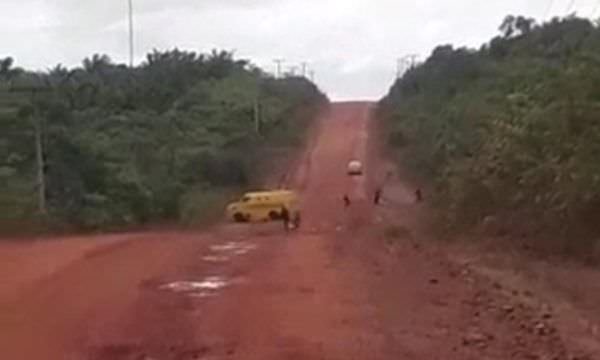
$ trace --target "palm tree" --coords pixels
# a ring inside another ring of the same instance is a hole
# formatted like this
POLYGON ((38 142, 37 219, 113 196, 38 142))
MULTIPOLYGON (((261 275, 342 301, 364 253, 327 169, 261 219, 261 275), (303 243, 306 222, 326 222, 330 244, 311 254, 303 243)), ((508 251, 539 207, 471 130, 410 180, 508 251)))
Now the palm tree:
POLYGON ((96 74, 101 73, 105 69, 111 66, 112 62, 109 56, 104 54, 102 55, 98 54, 94 54, 91 58, 87 58, 83 60, 83 67, 85 71, 91 74, 96 74))
POLYGON ((0 59, 0 81, 9 81, 9 82, 17 76, 23 73, 22 69, 13 67, 14 63, 14 59, 10 57, 6 57, 8 58, 0 59))

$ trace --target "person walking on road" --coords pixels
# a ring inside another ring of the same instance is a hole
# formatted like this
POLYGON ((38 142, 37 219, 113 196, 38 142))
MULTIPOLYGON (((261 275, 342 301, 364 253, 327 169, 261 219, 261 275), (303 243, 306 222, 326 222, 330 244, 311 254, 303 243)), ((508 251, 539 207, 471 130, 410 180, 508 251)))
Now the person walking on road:
POLYGON ((281 209, 281 217, 284 227, 284 229, 287 233, 289 230, 290 215, 288 210, 284 205, 281 209))
POLYGON ((293 222, 294 230, 298 230, 300 228, 301 220, 301 216, 299 211, 297 211, 294 216, 293 222))
POLYGON ((423 198, 422 192, 421 189, 417 189, 415 192, 416 203, 417 202, 422 202, 423 198))
POLYGON ((351 204, 350 197, 349 199, 348 195, 344 195, 343 199, 345 208, 348 208, 351 204))
POLYGON ((376 189, 374 195, 374 203, 375 205, 379 205, 381 200, 382 193, 382 189, 379 187, 377 188, 376 189))

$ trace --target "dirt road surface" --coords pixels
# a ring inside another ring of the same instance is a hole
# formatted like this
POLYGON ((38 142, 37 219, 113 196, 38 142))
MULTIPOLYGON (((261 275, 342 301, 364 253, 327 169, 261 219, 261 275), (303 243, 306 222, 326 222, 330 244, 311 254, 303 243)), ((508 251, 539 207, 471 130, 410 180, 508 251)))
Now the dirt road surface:
POLYGON ((301 230, 286 234, 280 224, 251 225, 221 225, 205 233, 163 232, 48 240, 29 243, 8 243, 0 246, 0 358, 31 360, 89 359, 93 360, 278 359, 358 359, 552 359, 597 358, 593 334, 577 338, 589 340, 581 351, 562 330, 551 305, 534 303, 532 295, 478 274, 470 263, 452 259, 446 251, 422 242, 418 219, 423 209, 412 200, 413 189, 398 178, 386 190, 386 204, 376 208, 371 201, 374 186, 381 186, 383 161, 379 159, 371 115, 372 103, 336 103, 319 120, 319 130, 295 173, 294 184, 302 193, 304 218, 301 230), (367 164, 367 176, 352 179, 345 174, 346 163, 355 158, 367 164), (342 206, 344 194, 353 200, 349 209, 342 206))

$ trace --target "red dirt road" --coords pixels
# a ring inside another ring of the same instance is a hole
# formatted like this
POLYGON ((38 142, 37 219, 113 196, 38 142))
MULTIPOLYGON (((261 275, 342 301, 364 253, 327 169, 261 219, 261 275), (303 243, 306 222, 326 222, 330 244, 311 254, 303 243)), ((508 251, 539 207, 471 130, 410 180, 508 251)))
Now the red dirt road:
POLYGON ((417 225, 420 208, 412 202, 411 191, 401 180, 390 186, 389 197, 394 202, 378 210, 371 204, 372 188, 382 180, 375 176, 380 168, 370 118, 371 103, 338 103, 320 121, 318 134, 295 174, 295 184, 303 192, 303 229, 286 235, 279 224, 252 226, 223 225, 207 233, 154 233, 65 240, 30 244, 13 244, 0 246, 0 357, 4 359, 90 359, 94 360, 173 359, 304 359, 570 359, 571 353, 549 310, 537 308, 521 298, 520 293, 475 274, 469 265, 449 261, 444 253, 419 242, 421 234, 417 225), (354 179, 345 176, 345 166, 354 157, 367 163, 368 176, 354 179), (353 204, 346 210, 341 199, 347 193, 353 204), (382 235, 392 222, 395 232, 382 235))

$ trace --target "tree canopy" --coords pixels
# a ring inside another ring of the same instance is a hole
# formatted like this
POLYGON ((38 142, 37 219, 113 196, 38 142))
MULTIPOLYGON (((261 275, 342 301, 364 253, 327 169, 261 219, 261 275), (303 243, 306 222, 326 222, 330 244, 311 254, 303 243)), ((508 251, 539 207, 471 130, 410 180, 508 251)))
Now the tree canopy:
POLYGON ((85 59, 80 67, 70 68, 58 65, 43 72, 26 71, 15 66, 12 58, 0 59, 0 193, 0 224, 43 216, 53 221, 87 227, 136 224, 159 219, 173 219, 179 217, 190 192, 210 192, 220 188, 245 186, 252 180, 251 163, 265 146, 300 140, 311 116, 327 99, 314 84, 302 77, 273 78, 244 60, 235 59, 231 53, 220 51, 203 54, 175 49, 170 51, 152 51, 142 64, 133 68, 114 63, 108 56, 97 54, 85 59))
POLYGON ((438 46, 425 62, 411 69, 391 87, 389 94, 380 102, 380 112, 388 121, 391 141, 397 146, 406 146, 406 160, 424 176, 433 181, 437 199, 449 223, 475 224, 490 216, 498 217, 508 229, 529 228, 561 235, 565 249, 593 246, 600 232, 597 219, 600 209, 600 69, 600 28, 588 20, 576 17, 558 18, 542 24, 520 16, 508 16, 499 29, 501 34, 479 49, 455 48, 450 45, 438 46))

